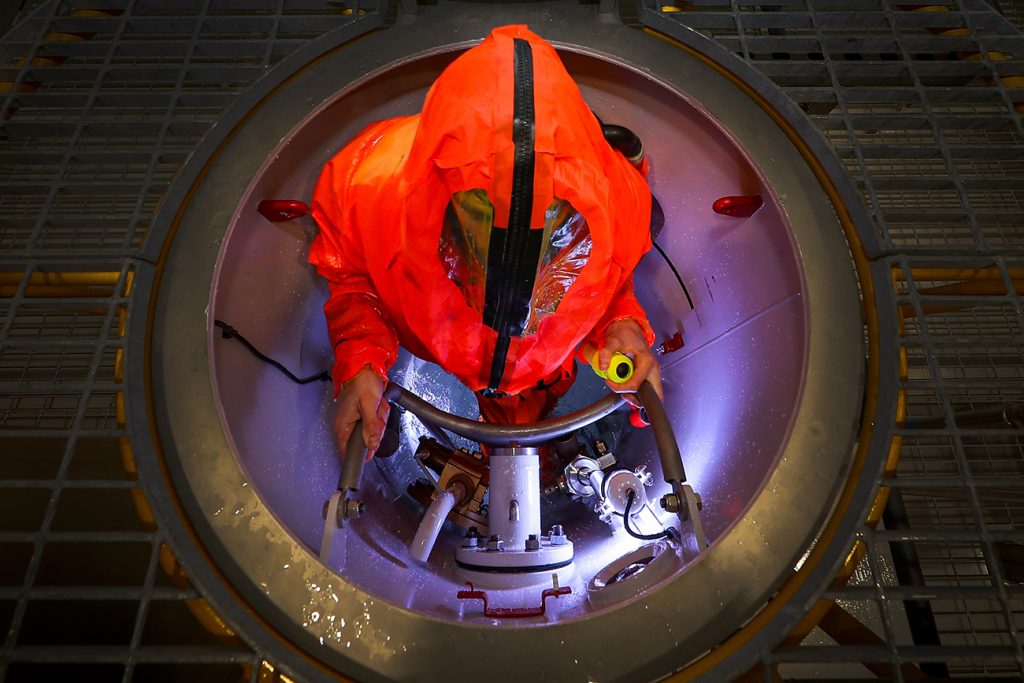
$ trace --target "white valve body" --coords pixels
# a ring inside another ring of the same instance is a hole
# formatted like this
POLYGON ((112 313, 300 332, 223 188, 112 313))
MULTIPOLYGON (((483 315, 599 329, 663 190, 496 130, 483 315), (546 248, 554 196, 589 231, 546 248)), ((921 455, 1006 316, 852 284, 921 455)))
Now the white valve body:
POLYGON ((539 449, 530 447, 494 448, 489 460, 488 526, 494 540, 483 538, 473 545, 464 544, 456 550, 456 559, 460 567, 479 575, 473 579, 485 585, 491 580, 487 577, 510 573, 533 574, 546 580, 551 571, 567 567, 572 563, 574 551, 572 542, 559 530, 556 535, 541 535, 540 502, 540 466, 539 449))
POLYGON ((490 475, 489 492, 489 526, 491 533, 499 536, 504 542, 506 550, 525 550, 527 538, 532 534, 539 536, 541 532, 540 507, 540 464, 537 448, 514 447, 505 449, 495 449, 489 460, 490 475))

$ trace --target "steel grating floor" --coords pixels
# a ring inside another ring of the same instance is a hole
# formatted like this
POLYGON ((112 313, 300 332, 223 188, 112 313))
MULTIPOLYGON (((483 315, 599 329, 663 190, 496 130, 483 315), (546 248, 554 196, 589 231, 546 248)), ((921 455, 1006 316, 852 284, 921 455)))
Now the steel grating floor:
MULTIPOLYGON (((133 274, 156 259, 160 246, 146 239, 155 208, 193 148, 239 94, 285 56, 328 30, 346 31, 354 38, 386 20, 377 3, 287 0, 52 0, 43 3, 3 39, 0 66, 0 579, 0 680, 274 681, 273 653, 256 651, 224 625, 177 565, 135 474, 128 437, 145 426, 126 425, 121 398, 125 327, 132 310, 149 302, 133 298, 133 274)), ((906 422, 894 427, 902 453, 878 482, 891 492, 882 524, 864 523, 859 532, 860 564, 823 594, 812 618, 765 658, 750 678, 898 680, 1024 676, 1024 429, 992 417, 992 411, 1024 400, 1024 36, 982 0, 903 4, 881 0, 798 1, 745 4, 727 0, 641 4, 630 19, 661 33, 683 24, 709 35, 772 78, 805 110, 844 161, 874 219, 878 239, 871 255, 876 286, 889 285, 899 313, 885 342, 905 353, 906 422)), ((1021 20, 1019 4, 1003 2, 1010 19, 1021 20)))

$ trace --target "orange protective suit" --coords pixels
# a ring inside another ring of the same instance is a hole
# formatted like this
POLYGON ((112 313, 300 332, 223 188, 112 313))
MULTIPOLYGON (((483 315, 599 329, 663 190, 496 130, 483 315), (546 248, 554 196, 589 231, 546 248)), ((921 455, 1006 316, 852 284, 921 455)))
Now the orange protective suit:
MULTIPOLYGON (((315 188, 312 211, 320 230, 308 257, 330 284, 325 311, 335 352, 333 374, 336 390, 367 364, 384 377, 395 360, 399 343, 420 358, 439 364, 474 391, 490 388, 492 394, 531 396, 546 381, 558 396, 571 384, 573 352, 585 341, 600 347, 607 324, 622 317, 637 319, 651 344, 654 336, 633 291, 632 272, 650 245, 651 192, 642 175, 604 140, 600 125, 552 47, 522 25, 497 28, 481 44, 460 56, 440 75, 429 92, 421 114, 377 122, 364 129, 327 164, 315 188), (572 248, 577 259, 565 258, 572 248)), ((530 417, 549 411, 550 396, 530 397, 530 417)))

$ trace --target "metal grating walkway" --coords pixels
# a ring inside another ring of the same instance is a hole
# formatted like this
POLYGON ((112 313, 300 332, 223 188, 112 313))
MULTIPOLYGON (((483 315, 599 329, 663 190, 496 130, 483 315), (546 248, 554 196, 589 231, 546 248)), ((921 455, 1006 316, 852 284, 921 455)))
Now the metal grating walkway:
MULTIPOLYGON (((150 512, 135 472, 122 402, 124 331, 134 307, 148 304, 132 296, 133 275, 156 257, 147 230, 161 198, 195 146, 237 96, 282 58, 328 30, 354 37, 383 24, 377 3, 292 0, 49 0, 7 35, 0 47, 0 552, 0 680, 274 681, 273 654, 256 651, 228 628, 189 583, 150 512)), ((793 1, 746 5, 732 0, 698 0, 641 4, 638 20, 658 32, 686 25, 709 35, 769 76, 802 106, 843 159, 875 221, 879 247, 872 255, 876 284, 889 283, 900 313, 886 342, 905 352, 906 423, 898 428, 903 453, 878 483, 892 490, 882 524, 864 522, 859 533, 864 558, 826 592, 808 620, 751 677, 915 680, 988 676, 1019 680, 1024 673, 1024 426, 995 414, 1024 400, 1024 37, 982 0, 903 4, 881 0, 793 1)))
POLYGON ((101 0, 46 2, 4 38, 0 60, 0 405, 0 680, 273 681, 273 667, 231 630, 191 586, 147 504, 135 472, 122 398, 124 334, 133 307, 148 303, 132 298, 132 273, 152 260, 160 245, 147 243, 150 221, 167 188, 196 145, 241 92, 286 56, 329 30, 345 31, 353 38, 382 24, 378 4, 311 0, 101 0))
POLYGON ((865 555, 849 579, 839 578, 815 608, 820 626, 809 620, 764 662, 765 680, 774 671, 785 677, 914 680, 924 677, 997 676, 1019 681, 1024 672, 1021 631, 1024 619, 1024 418, 1012 423, 993 414, 1024 400, 1024 125, 1024 36, 982 0, 921 4, 856 0, 759 3, 755 6, 701 0, 668 4, 647 3, 643 21, 664 31, 664 21, 680 22, 712 37, 773 79, 809 116, 834 147, 860 189, 875 224, 881 249, 872 256, 877 288, 891 281, 900 316, 888 341, 905 354, 906 423, 897 432, 903 455, 879 483, 892 489, 882 524, 864 523, 858 534, 865 555))

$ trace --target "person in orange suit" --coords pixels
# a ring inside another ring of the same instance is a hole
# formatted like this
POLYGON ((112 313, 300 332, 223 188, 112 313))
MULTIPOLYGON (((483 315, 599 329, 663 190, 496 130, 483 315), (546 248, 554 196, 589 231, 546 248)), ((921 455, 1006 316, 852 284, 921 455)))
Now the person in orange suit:
POLYGON ((337 407, 333 430, 342 453, 358 420, 371 454, 380 443, 390 407, 381 397, 400 344, 417 357, 439 364, 477 394, 483 419, 497 423, 527 423, 547 415, 575 378, 576 358, 589 363, 596 349, 598 366, 606 371, 614 351, 631 356, 636 370, 628 382, 608 386, 628 396, 648 378, 661 394, 659 368, 650 348, 655 336, 633 289, 633 269, 651 245, 652 200, 642 150, 631 159, 606 141, 605 128, 588 106, 551 45, 522 25, 497 28, 482 43, 459 56, 433 83, 420 114, 377 122, 364 129, 327 164, 314 190, 312 213, 320 228, 308 258, 330 285, 325 311, 335 356, 333 370, 337 407))

